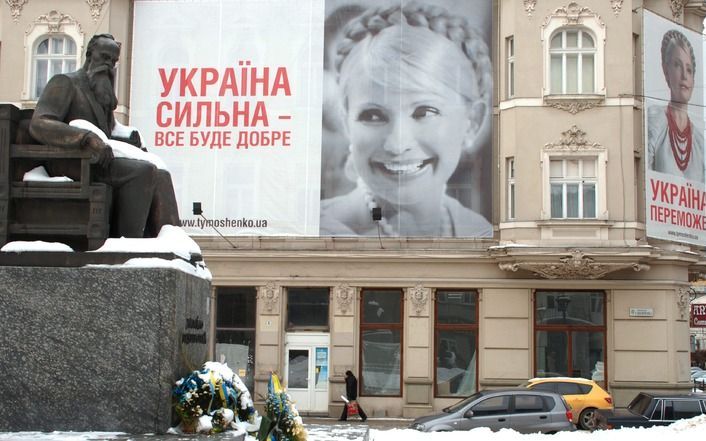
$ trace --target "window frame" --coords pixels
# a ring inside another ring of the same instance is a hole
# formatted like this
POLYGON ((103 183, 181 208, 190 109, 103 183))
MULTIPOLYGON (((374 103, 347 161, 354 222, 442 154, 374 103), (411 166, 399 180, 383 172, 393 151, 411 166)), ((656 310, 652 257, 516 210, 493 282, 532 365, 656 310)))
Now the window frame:
POLYGON ((606 94, 605 83, 605 52, 606 26, 600 16, 589 8, 580 6, 574 2, 567 6, 559 8, 552 13, 546 16, 541 28, 542 47, 544 71, 543 80, 543 94, 544 98, 595 99, 599 97, 604 99, 606 94), (552 94, 551 89, 551 38, 561 29, 579 29, 587 32, 593 37, 595 46, 594 59, 594 90, 589 93, 573 94, 552 94))
POLYGON ((304 331, 325 332, 329 332, 331 325, 331 291, 329 287, 310 287, 290 286, 285 288, 286 303, 284 317, 285 315, 285 332, 300 332, 304 331), (311 325, 309 326, 290 326, 290 290, 301 290, 322 291, 320 292, 326 291, 326 296, 328 301, 327 308, 327 316, 326 320, 327 324, 322 326, 311 325))
POLYGON ((404 353, 404 331, 405 299, 404 290, 401 288, 376 288, 370 287, 360 289, 359 311, 360 312, 358 356, 359 362, 358 374, 359 386, 359 396, 374 397, 402 397, 403 393, 404 353), (399 387, 399 394, 371 394, 365 392, 365 377, 363 373, 363 332, 369 330, 390 330, 399 331, 400 339, 399 387), (400 315, 398 323, 364 323, 365 293, 372 291, 376 292, 387 291, 399 294, 400 315))
MULTIPOLYGON (((215 289, 215 299, 213 309, 213 334, 212 349, 214 356, 219 356, 216 349, 218 342, 217 336, 219 331, 227 331, 252 332, 252 363, 253 371, 251 375, 254 388, 255 380, 254 381, 257 356, 257 330, 258 308, 258 291, 257 287, 251 286, 217 286, 215 289), (251 291, 244 294, 252 296, 253 306, 253 312, 254 316, 252 322, 252 327, 245 327, 219 326, 218 318, 219 314, 219 297, 222 295, 232 295, 233 291, 238 292, 245 292, 245 290, 251 291)), ((241 378, 245 382, 247 378, 241 378)))
MULTIPOLYGON (((76 69, 82 67, 82 59, 85 46, 85 34, 82 30, 79 22, 69 15, 53 10, 46 14, 41 15, 37 17, 26 32, 24 37, 25 71, 21 97, 22 101, 36 102, 37 98, 32 97, 35 85, 34 53, 36 48, 42 40, 49 37, 66 36, 70 38, 74 41, 76 48, 76 69)), ((116 85, 117 83, 117 71, 116 73, 116 85)))
POLYGON ((549 91, 551 95, 583 95, 587 94, 594 95, 596 88, 596 65, 595 60, 596 56, 595 37, 587 28, 579 27, 562 27, 553 33, 550 37, 549 51, 550 75, 549 91), (586 71, 584 57, 590 55, 593 60, 593 82, 591 90, 583 91, 583 85, 584 74, 586 71), (556 91, 551 89, 554 80, 551 69, 553 59, 558 56, 561 58, 561 91, 556 91), (569 79, 569 72, 568 59, 571 55, 577 57, 576 79, 575 77, 577 90, 574 92, 567 91, 569 79), (577 47, 567 47, 568 38, 568 34, 576 32, 577 47), (594 42, 594 46, 590 48, 583 48, 583 33, 588 35, 594 42), (551 47, 551 43, 557 35, 561 35, 561 47, 557 48, 551 47))
POLYGON ((466 289, 436 288, 434 296, 434 303, 433 330, 434 334, 433 367, 433 392, 435 398, 459 398, 464 396, 458 395, 441 395, 438 390, 437 371, 438 367, 437 362, 439 354, 439 339, 441 331, 463 331, 473 333, 475 341, 475 350, 476 354, 475 361, 475 367, 476 375, 474 389, 470 395, 478 392, 479 386, 478 372, 480 351, 479 346, 479 291, 476 289, 466 289), (438 322, 438 294, 445 292, 466 292, 474 295, 475 307, 475 316, 472 323, 462 324, 443 324, 438 322))
POLYGON ((551 143, 545 145, 541 153, 542 185, 543 186, 541 219, 556 221, 585 221, 607 220, 609 216, 607 205, 607 168, 608 154, 606 148, 596 143, 590 143, 583 139, 584 133, 574 126, 571 130, 564 132, 565 139, 555 144, 551 143), (592 159, 596 159, 595 195, 596 199, 595 204, 596 210, 595 217, 589 218, 553 218, 551 208, 551 160, 561 160, 592 159), (580 138, 581 143, 566 142, 575 138, 580 138))
POLYGON ((511 221, 516 219, 516 193, 515 162, 515 157, 508 157, 506 160, 507 191, 507 220, 511 221))
POLYGON ((597 176, 589 177, 584 176, 583 171, 585 161, 593 161, 595 170, 597 171, 597 162, 598 158, 589 156, 585 157, 576 157, 570 158, 558 157, 550 158, 550 175, 549 179, 550 203, 550 215, 552 219, 558 219, 562 220, 573 219, 597 219, 597 211, 598 187, 597 176), (585 213, 584 198, 584 186, 593 185, 594 189, 594 212, 593 216, 589 216, 585 213), (568 212, 569 200, 569 193, 567 189, 569 185, 578 185, 577 200, 577 216, 569 216, 568 212), (554 208, 552 204, 552 191, 553 187, 558 185, 562 187, 561 193, 562 199, 560 216, 554 216, 554 208), (551 162, 561 162, 562 176, 556 177, 551 177, 551 162), (569 161, 578 161, 578 176, 568 176, 567 170, 569 161))
MULTIPOLYGON (((46 35, 35 40, 32 50, 32 70, 30 80, 30 98, 33 100, 39 100, 39 94, 34 95, 39 84, 37 84, 39 73, 38 63, 40 59, 47 62, 46 71, 47 83, 53 75, 60 73, 66 73, 74 71, 80 67, 77 58, 80 58, 75 41, 69 35, 63 34, 53 34, 51 35, 46 35), (64 48, 67 40, 71 40, 74 45, 76 53, 72 54, 63 53, 59 54, 52 53, 51 49, 54 43, 57 39, 62 39, 64 48), (51 62, 57 60, 61 60, 62 64, 62 68, 60 72, 51 73, 51 62), (48 41, 47 48, 47 54, 38 54, 39 47, 44 41, 48 41), (75 67, 71 68, 67 67, 66 64, 73 61, 75 67)), ((47 84, 45 83, 42 88, 47 84)))
POLYGON ((607 314, 608 294, 603 290, 565 290, 543 289, 535 289, 532 296, 533 312, 533 336, 534 348, 532 352, 534 377, 538 377, 538 362, 537 358, 538 338, 538 332, 563 332, 567 338, 566 352, 567 368, 569 376, 573 370, 573 341, 572 334, 575 332, 602 332, 603 336, 603 355, 604 377, 602 381, 593 380, 603 388, 607 390, 608 380, 608 361, 607 357, 608 353, 607 344, 607 314), (600 293, 603 295, 602 325, 586 325, 558 324, 539 324, 537 314, 537 298, 539 293, 547 293, 549 292, 561 292, 565 295, 579 294, 600 293))
POLYGON ((506 95, 507 99, 511 99, 515 97, 515 56, 514 35, 509 35, 511 36, 506 37, 506 64, 507 68, 506 83, 506 95))

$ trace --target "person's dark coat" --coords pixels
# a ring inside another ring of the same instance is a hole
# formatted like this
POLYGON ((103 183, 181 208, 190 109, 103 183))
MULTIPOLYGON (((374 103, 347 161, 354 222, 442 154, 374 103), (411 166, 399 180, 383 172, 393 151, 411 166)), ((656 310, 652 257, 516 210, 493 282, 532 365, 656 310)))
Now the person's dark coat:
POLYGON ((346 387, 346 397, 350 400, 356 400, 357 398, 358 383, 356 378, 353 374, 347 375, 345 379, 346 387))

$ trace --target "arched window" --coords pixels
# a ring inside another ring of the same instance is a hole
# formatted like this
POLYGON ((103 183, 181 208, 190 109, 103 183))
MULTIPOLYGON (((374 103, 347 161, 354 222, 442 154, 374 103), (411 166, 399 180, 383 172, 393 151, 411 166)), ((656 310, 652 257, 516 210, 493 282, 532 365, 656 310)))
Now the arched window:
POLYGON ((46 14, 39 15, 25 32, 24 41, 24 52, 25 56, 24 65, 25 71, 22 93, 22 100, 31 101, 36 101, 39 97, 49 79, 55 74, 73 71, 79 67, 82 53, 84 49, 84 34, 79 23, 70 16, 54 9, 46 14))
POLYGON ((545 101, 570 99, 577 100, 593 100, 605 97, 604 66, 606 27, 600 16, 589 9, 572 2, 568 6, 559 8, 545 18, 541 31, 544 63, 543 93, 545 101))
POLYGON ((32 94, 32 99, 38 99, 49 79, 55 74, 70 72, 76 70, 77 58, 77 49, 76 44, 71 37, 64 35, 55 35, 38 40, 33 52, 33 59, 32 94))
POLYGON ((550 94, 595 94, 595 66, 596 48, 595 39, 589 31, 579 28, 566 28, 555 32, 551 39, 549 51, 550 57, 550 94))

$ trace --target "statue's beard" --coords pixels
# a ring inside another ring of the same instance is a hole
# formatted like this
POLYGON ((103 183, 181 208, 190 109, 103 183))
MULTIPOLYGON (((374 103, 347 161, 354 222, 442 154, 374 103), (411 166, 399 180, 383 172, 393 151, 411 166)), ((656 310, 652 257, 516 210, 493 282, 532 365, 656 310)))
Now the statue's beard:
POLYGON ((116 109, 118 100, 114 92, 114 82, 112 70, 103 65, 101 65, 94 69, 89 69, 87 72, 90 87, 93 92, 96 99, 106 112, 106 114, 111 113, 116 109))

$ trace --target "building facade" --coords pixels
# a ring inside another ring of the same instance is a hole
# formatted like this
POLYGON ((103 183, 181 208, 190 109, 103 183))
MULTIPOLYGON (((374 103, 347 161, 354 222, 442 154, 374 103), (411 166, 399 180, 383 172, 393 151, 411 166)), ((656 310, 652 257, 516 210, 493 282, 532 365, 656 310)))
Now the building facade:
MULTIPOLYGON (((643 14, 648 10, 700 34, 706 10, 704 2, 668 0, 627 1, 495 0, 491 5, 492 27, 489 52, 493 67, 491 152, 485 159, 488 183, 474 203, 487 210, 493 237, 242 235, 194 235, 213 276, 211 356, 217 360, 222 354, 248 384, 257 403, 263 404, 270 372, 281 373, 301 412, 339 415, 346 369, 359 376, 361 405, 369 415, 416 417, 442 408, 479 389, 514 386, 532 377, 547 375, 577 376, 595 379, 612 393, 617 406, 626 405, 638 391, 689 391, 689 285, 704 268, 703 246, 649 237, 646 227, 646 142, 644 132, 643 50, 643 14)), ((143 72, 131 65, 135 1, 92 1, 4 0, 0 6, 0 100, 32 108, 48 75, 80 66, 89 36, 107 31, 124 43, 117 85, 119 113, 127 123, 131 120, 130 85, 143 72)))

